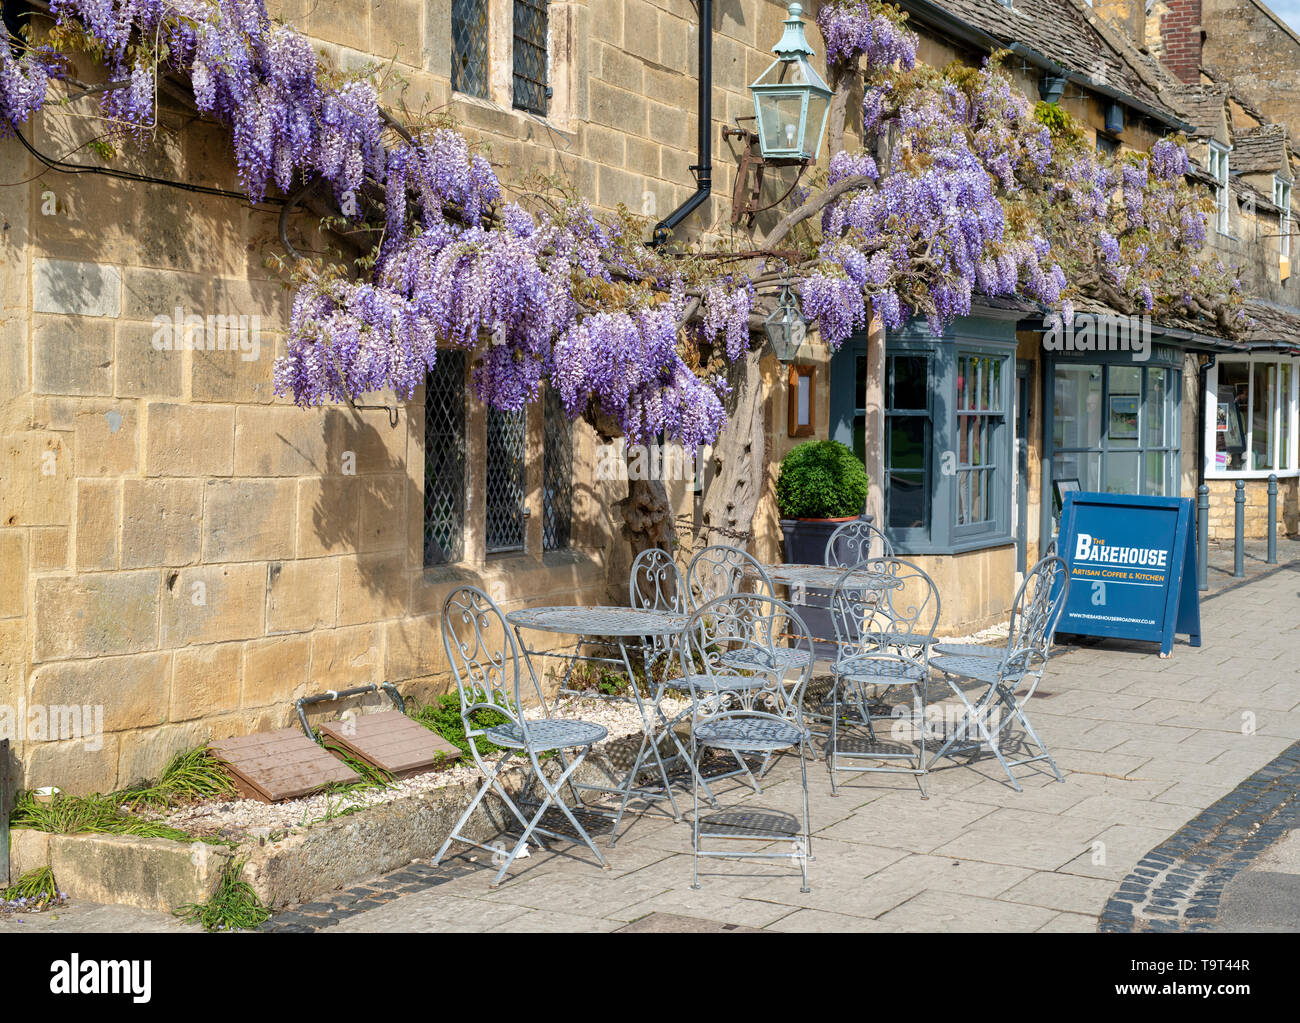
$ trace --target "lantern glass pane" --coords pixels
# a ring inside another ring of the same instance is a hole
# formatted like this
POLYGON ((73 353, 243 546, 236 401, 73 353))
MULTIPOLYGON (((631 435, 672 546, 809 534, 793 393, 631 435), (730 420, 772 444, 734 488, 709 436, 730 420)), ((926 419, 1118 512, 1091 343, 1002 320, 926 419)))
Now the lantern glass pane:
POLYGON ((830 98, 812 92, 809 97, 804 143, 804 154, 815 160, 818 156, 830 98))
POLYGON ((757 101, 759 109, 762 149, 765 155, 797 153, 801 134, 801 115, 803 111, 803 96, 800 92, 758 96, 757 101))

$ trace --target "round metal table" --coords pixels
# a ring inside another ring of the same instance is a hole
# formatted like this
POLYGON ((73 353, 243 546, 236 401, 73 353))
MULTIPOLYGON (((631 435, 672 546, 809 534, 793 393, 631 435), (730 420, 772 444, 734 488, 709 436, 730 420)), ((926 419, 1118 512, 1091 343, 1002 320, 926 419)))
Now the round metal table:
MULTIPOLYGON (((668 771, 659 749, 661 738, 670 737, 680 757, 688 764, 692 763, 660 705, 667 688, 667 679, 654 686, 647 706, 636 683, 629 647, 640 648, 648 680, 650 664, 645 652, 655 638, 667 641, 659 645, 666 646, 685 630, 689 616, 665 611, 613 606, 542 606, 515 610, 505 616, 515 632, 532 680, 537 680, 532 658, 544 656, 557 657, 569 662, 559 693, 594 696, 566 688, 578 660, 609 664, 623 668, 630 683, 631 698, 643 720, 643 739, 628 775, 616 787, 574 782, 573 789, 618 795, 621 803, 613 821, 609 845, 614 847, 620 822, 633 795, 652 803, 666 798, 672 807, 674 821, 682 818, 671 788, 668 771), (531 648, 524 638, 524 630, 579 637, 570 654, 558 653, 531 648), (662 787, 637 786, 636 779, 649 760, 653 760, 662 787), (583 647, 610 640, 619 650, 618 658, 581 653, 583 647)), ((610 817, 609 812, 584 804, 586 810, 610 817)), ((624 700, 629 698, 617 696, 600 698, 624 700)))

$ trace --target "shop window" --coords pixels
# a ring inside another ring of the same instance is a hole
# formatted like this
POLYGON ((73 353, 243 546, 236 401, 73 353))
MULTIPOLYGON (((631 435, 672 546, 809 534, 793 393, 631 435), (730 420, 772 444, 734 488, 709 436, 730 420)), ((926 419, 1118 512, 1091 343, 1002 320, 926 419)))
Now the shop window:
POLYGON ((1180 399, 1181 373, 1173 368, 1115 363, 1057 363, 1052 369, 1052 481, 1078 481, 1078 490, 1175 497, 1179 492, 1180 399))
POLYGON ((995 522, 997 513, 998 475, 1006 472, 1004 445, 1001 440, 1006 428, 1002 376, 1005 358, 986 355, 962 354, 958 358, 957 397, 957 456, 956 465, 957 511, 954 525, 958 527, 995 522))
POLYGON ((1205 470, 1211 474, 1268 474, 1274 472, 1295 472, 1297 466, 1295 446, 1297 369, 1294 360, 1255 356, 1246 358, 1220 358, 1207 375, 1211 415, 1207 415, 1207 429, 1213 431, 1212 457, 1205 470))
POLYGON ((488 0, 452 0, 451 13, 452 72, 452 90, 480 98, 487 98, 489 93, 488 64, 489 35, 488 14, 488 0))

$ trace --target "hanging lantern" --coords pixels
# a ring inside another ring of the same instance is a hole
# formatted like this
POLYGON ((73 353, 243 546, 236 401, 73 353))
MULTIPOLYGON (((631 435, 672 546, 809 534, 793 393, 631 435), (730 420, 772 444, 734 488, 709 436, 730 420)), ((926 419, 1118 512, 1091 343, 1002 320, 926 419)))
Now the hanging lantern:
POLYGON ((806 335, 806 323, 793 292, 788 285, 784 285, 776 308, 765 321, 764 328, 775 357, 783 364, 789 364, 794 361, 806 335))

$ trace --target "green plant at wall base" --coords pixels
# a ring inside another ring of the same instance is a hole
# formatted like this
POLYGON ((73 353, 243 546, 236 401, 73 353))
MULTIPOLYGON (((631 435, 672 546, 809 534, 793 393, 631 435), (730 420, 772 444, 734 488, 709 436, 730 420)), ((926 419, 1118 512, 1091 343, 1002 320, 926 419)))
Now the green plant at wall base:
POLYGON ((20 907, 12 907, 30 910, 39 910, 60 900, 60 895, 52 870, 49 866, 43 866, 26 872, 18 877, 14 883, 7 888, 0 890, 0 908, 6 908, 4 904, 24 900, 20 907))
POLYGON ((186 922, 198 922, 208 931, 251 929, 258 926, 270 917, 270 912, 253 889, 241 876, 246 859, 226 863, 216 889, 207 902, 187 904, 176 911, 175 915, 186 922))
POLYGON ((238 793, 226 770, 208 747, 204 746, 178 753, 170 760, 156 784, 128 789, 118 793, 121 805, 133 810, 145 807, 152 809, 164 809, 179 803, 193 803, 207 800, 237 797, 238 793))
POLYGON ((104 795, 96 793, 86 796, 55 795, 49 802, 38 801, 31 792, 20 793, 10 817, 11 827, 61 834, 125 834, 190 842, 192 837, 183 831, 154 820, 133 816, 122 811, 120 798, 117 794, 104 795))
POLYGON ((869 479, 862 464, 852 450, 837 441, 807 441, 792 449, 783 460, 776 486, 778 508, 783 518, 838 518, 859 515, 863 510, 869 486, 869 479))
MULTIPOLYGON (((465 756, 472 756, 468 739, 465 734, 461 713, 459 696, 456 691, 440 695, 431 703, 421 704, 414 698, 408 698, 406 702, 408 715, 459 749, 465 756)), ((506 723, 510 720, 504 713, 482 709, 474 713, 473 724, 480 729, 506 723)), ((475 740, 480 756, 500 752, 501 748, 480 737, 475 740)))

